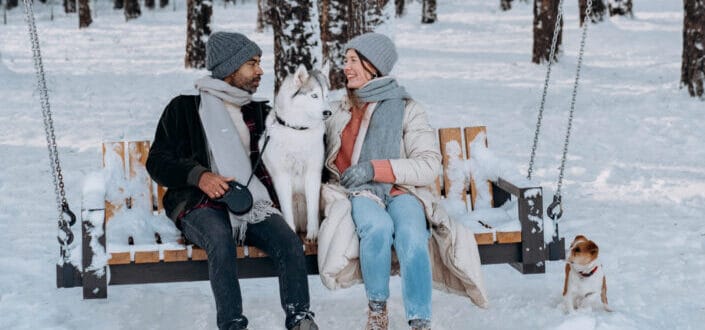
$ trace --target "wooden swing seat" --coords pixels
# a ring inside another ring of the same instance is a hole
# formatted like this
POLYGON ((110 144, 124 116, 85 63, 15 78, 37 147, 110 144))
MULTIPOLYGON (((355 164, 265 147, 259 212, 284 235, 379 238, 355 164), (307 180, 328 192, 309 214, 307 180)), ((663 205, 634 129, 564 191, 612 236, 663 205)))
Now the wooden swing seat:
MULTIPOLYGON (((93 224, 88 219, 103 218, 103 234, 107 224, 121 209, 128 209, 137 203, 138 198, 152 206, 154 214, 163 214, 162 198, 166 189, 153 183, 149 177, 137 176, 144 169, 150 145, 149 141, 103 142, 103 165, 106 166, 106 156, 121 160, 123 173, 127 179, 141 178, 147 192, 137 196, 130 196, 117 203, 106 201, 104 209, 82 209, 83 259, 83 288, 84 298, 107 298, 107 285, 204 280, 208 280, 207 256, 204 250, 194 245, 178 244, 162 244, 160 236, 155 234, 155 242, 146 248, 133 246, 125 251, 116 251, 106 246, 106 234, 96 238, 90 235, 93 224), (97 255, 92 244, 108 254, 109 278, 89 266, 97 255)), ((479 189, 488 189, 494 206, 500 206, 512 197, 517 201, 518 217, 521 230, 502 230, 483 223, 473 228, 483 264, 509 263, 524 274, 544 272, 547 255, 543 234, 542 187, 521 187, 501 178, 495 182, 477 183, 471 180, 469 187, 463 187, 461 199, 467 203, 469 195, 468 209, 474 208, 479 189)), ((468 127, 464 128, 442 128, 438 130, 440 149, 443 159, 443 173, 436 181, 437 193, 446 198, 452 184, 447 175, 450 159, 447 153, 447 143, 455 140, 464 151, 460 155, 470 159, 470 145, 477 137, 486 137, 486 127, 468 127)), ((274 267, 266 253, 254 247, 240 246, 237 249, 238 277, 245 278, 277 276, 274 267)), ((318 274, 316 243, 306 242, 305 233, 301 234, 309 274, 318 274)), ((117 187, 105 187, 106 192, 117 187)), ((127 247, 130 242, 123 242, 127 247)))

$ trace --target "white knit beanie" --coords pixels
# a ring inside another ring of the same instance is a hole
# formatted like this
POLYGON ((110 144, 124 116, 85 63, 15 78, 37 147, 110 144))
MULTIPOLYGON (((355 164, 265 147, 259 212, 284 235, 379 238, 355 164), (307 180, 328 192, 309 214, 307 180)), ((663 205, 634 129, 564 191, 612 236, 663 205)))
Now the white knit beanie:
POLYGON ((383 75, 388 75, 392 69, 398 58, 396 48, 392 40, 383 34, 375 33, 367 33, 355 37, 348 42, 345 47, 345 52, 349 49, 354 49, 363 56, 368 59, 375 68, 383 75))

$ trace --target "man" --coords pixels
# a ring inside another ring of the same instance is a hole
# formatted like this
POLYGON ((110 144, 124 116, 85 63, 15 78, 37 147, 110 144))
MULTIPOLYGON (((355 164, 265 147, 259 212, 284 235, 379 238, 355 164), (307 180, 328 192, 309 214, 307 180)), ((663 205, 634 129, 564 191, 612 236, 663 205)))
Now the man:
POLYGON ((248 187, 254 199, 252 210, 242 215, 231 214, 224 205, 216 201, 229 189, 228 181, 235 180, 246 185, 258 153, 257 142, 264 129, 264 118, 269 109, 265 102, 252 102, 252 95, 257 89, 263 72, 260 66, 261 48, 243 35, 238 33, 217 32, 210 36, 206 46, 206 67, 213 74, 195 81, 199 96, 180 95, 172 100, 162 114, 147 161, 147 170, 155 181, 169 189, 162 200, 167 213, 188 240, 205 249, 208 256, 209 276, 217 308, 217 324, 220 329, 246 329, 249 321, 242 313, 242 299, 237 276, 236 245, 241 242, 262 249, 272 258, 279 274, 280 298, 286 317, 286 328, 299 330, 318 329, 310 310, 307 274, 301 240, 287 225, 272 202, 273 189, 264 169, 257 169, 248 187))

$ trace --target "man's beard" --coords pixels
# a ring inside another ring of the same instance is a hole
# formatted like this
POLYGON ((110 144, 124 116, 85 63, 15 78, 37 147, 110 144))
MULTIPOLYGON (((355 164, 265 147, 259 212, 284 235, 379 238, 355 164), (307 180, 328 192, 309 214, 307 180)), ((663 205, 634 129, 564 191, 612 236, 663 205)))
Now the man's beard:
POLYGON ((250 94, 254 94, 256 91, 258 87, 261 80, 261 78, 257 77, 250 80, 245 84, 244 84, 242 89, 250 93, 250 94))

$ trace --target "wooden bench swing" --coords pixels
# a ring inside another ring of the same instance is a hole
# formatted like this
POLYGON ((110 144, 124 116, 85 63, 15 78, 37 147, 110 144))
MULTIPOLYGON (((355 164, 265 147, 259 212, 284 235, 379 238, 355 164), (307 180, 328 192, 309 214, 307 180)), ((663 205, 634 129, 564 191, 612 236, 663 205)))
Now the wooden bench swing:
MULTIPOLYGON (((85 299, 107 298, 107 285, 208 280, 207 255, 200 247, 180 244, 176 249, 171 243, 168 247, 161 244, 161 237, 156 233, 153 249, 146 251, 139 249, 132 251, 113 251, 106 247, 105 225, 123 208, 131 208, 137 198, 146 198, 156 214, 163 213, 162 198, 166 189, 155 184, 147 176, 143 183, 148 194, 127 197, 123 202, 114 204, 105 199, 104 207, 88 208, 84 203, 82 211, 83 295, 85 299), (108 254, 107 268, 99 269, 90 266, 96 257, 100 255, 108 254), (103 219, 101 235, 97 237, 90 235, 96 218, 103 219), (107 270, 110 276, 104 276, 107 270)), ((475 237, 479 248, 482 264, 493 264, 508 263, 524 274, 545 273, 545 261, 559 259, 563 256, 549 256, 544 242, 542 188, 518 186, 501 178, 487 184, 471 182, 469 189, 463 189, 462 201, 467 201, 469 192, 470 209, 474 207, 478 189, 490 189, 493 206, 500 206, 513 197, 517 202, 520 231, 502 231, 483 223, 484 230, 476 231, 475 237)), ((107 164, 105 156, 118 157, 122 162, 120 170, 128 179, 137 177, 138 170, 144 169, 149 149, 149 141, 103 142, 103 165, 107 164)), ((440 149, 443 159, 443 173, 436 182, 438 193, 444 197, 452 184, 447 175, 449 160, 446 150, 448 142, 455 141, 466 150, 465 155, 469 160, 471 143, 478 137, 486 137, 486 127, 468 127, 464 128, 442 128, 438 130, 440 149)), ((255 247, 239 246, 237 250, 239 278, 251 278, 277 276, 272 263, 265 253, 255 247)), ((318 274, 317 257, 317 245, 303 240, 308 274, 318 274)), ((565 249, 561 245, 557 250, 565 249)))

